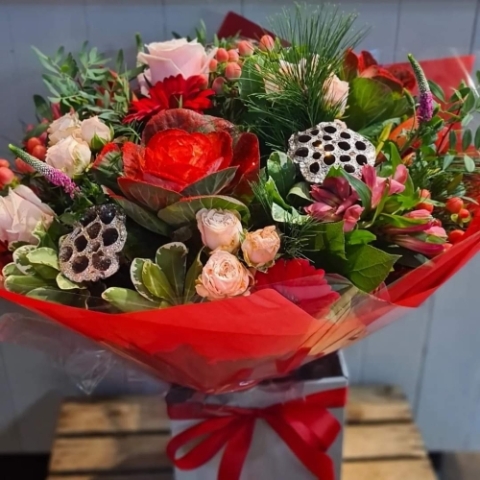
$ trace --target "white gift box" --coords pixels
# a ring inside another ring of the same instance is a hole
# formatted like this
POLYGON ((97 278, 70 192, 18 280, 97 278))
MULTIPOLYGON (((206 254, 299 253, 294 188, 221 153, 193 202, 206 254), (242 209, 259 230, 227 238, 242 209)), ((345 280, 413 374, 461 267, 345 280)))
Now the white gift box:
MULTIPOLYGON (((347 388, 348 378, 344 359, 341 353, 324 358, 308 365, 292 376, 286 379, 261 384, 248 390, 229 394, 203 396, 201 402, 221 411, 222 406, 250 409, 264 409, 273 405, 283 404, 319 393, 347 388)), ((318 478, 305 466, 267 422, 262 419, 256 418, 253 436, 241 473, 240 480, 313 480, 318 478)), ((216 480, 224 449, 223 447, 211 460, 193 470, 183 470, 175 469, 175 480, 216 480)), ((326 452, 318 454, 327 453, 334 464, 335 480, 340 480, 341 470, 344 420, 344 407, 327 409, 341 424, 340 431, 326 452)), ((171 429, 173 437, 197 424, 203 420, 194 419, 190 420, 171 420, 171 429)), ((177 452, 176 459, 180 458, 189 451, 189 446, 177 452)), ((319 419, 325 411, 319 408, 319 419)), ((191 399, 186 402, 195 401, 191 399)))

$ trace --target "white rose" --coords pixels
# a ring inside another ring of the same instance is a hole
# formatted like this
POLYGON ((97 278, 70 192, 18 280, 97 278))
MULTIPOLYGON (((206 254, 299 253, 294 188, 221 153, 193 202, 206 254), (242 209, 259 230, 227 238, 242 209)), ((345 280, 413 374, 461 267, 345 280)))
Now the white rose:
POLYGON ((214 57, 217 49, 212 49, 207 53, 204 46, 195 40, 189 42, 184 38, 161 42, 156 42, 145 45, 149 53, 140 52, 137 57, 138 63, 147 65, 149 69, 139 76, 139 82, 142 88, 142 93, 147 95, 148 91, 147 81, 151 86, 162 81, 167 77, 181 75, 186 79, 193 76, 203 75, 207 78, 210 60, 214 57))
POLYGON ((79 119, 76 113, 74 111, 73 113, 69 113, 52 122, 48 128, 49 140, 49 145, 54 145, 64 138, 65 138, 79 131, 80 123, 79 119))
POLYGON ((233 297, 250 295, 249 288, 253 285, 254 279, 252 273, 232 254, 222 250, 216 250, 212 254, 203 269, 201 274, 197 280, 196 289, 198 295, 209 300, 216 300, 233 297))
POLYGON ((242 232, 242 226, 238 212, 225 210, 209 209, 204 208, 197 212, 196 216, 198 228, 201 234, 203 244, 212 250, 221 249, 231 253, 237 251, 240 246, 240 240, 242 232))
POLYGON ((89 144, 91 148, 95 150, 99 150, 107 143, 112 140, 113 137, 111 129, 96 116, 95 116, 81 122, 80 128, 81 132, 81 137, 89 144))
POLYGON ((336 75, 331 75, 324 84, 325 90, 324 94, 327 102, 331 107, 338 107, 338 116, 342 116, 345 112, 347 104, 349 91, 349 83, 345 81, 340 80, 336 75))
POLYGON ((0 240, 8 243, 21 241, 30 244, 38 244, 38 239, 31 234, 39 222, 43 223, 45 227, 49 226, 53 220, 55 214, 51 208, 40 200, 31 189, 23 185, 19 185, 14 189, 9 191, 8 195, 4 197, 0 197, 0 240))
POLYGON ((272 265, 280 248, 281 241, 275 226, 269 226, 253 232, 248 232, 241 246, 246 263, 250 266, 257 268, 267 267, 272 265))
POLYGON ((91 152, 87 143, 82 140, 78 140, 72 136, 70 136, 63 139, 55 145, 49 148, 48 148, 45 162, 51 166, 63 172, 71 178, 79 175, 87 168, 91 161, 91 152))

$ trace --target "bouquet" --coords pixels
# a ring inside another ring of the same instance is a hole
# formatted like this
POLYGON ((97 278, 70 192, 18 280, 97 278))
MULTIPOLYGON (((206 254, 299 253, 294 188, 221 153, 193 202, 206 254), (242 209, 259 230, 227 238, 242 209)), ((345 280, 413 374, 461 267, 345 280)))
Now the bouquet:
POLYGON ((139 38, 136 67, 127 69, 122 51, 113 63, 85 44, 78 55, 59 50, 52 58, 38 51, 50 97, 33 97, 39 122, 28 129, 22 145, 9 147, 15 156, 14 167, 2 159, 0 167, 0 229, 3 299, 48 318, 49 324, 37 325, 7 314, 0 333, 3 341, 16 340, 29 328, 38 345, 51 345, 55 324, 67 327, 131 361, 164 380, 211 394, 245 389, 265 379, 286 375, 298 367, 353 343, 402 315, 407 307, 417 307, 480 249, 480 230, 477 151, 480 146, 480 128, 474 132, 467 127, 480 105, 475 88, 464 83, 446 90, 427 78, 419 62, 410 54, 407 65, 400 68, 379 65, 370 53, 354 51, 366 30, 356 27, 356 17, 325 6, 284 12, 272 20, 271 33, 216 36, 212 44, 201 27, 196 39, 178 38, 144 46, 139 38))

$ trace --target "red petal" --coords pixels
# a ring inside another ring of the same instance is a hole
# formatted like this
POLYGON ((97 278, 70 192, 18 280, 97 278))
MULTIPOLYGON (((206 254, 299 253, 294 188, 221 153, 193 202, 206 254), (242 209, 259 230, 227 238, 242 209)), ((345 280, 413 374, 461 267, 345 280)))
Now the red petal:
POLYGON ((104 159, 106 155, 112 152, 120 152, 121 150, 119 145, 115 143, 111 142, 105 145, 102 150, 98 155, 95 161, 92 166, 92 168, 97 168, 101 164, 104 159))
POLYGON ((356 77, 358 73, 359 67, 359 59, 358 57, 352 49, 348 49, 345 54, 344 62, 344 66, 347 76, 351 76, 356 77))
POLYGON ((123 167, 125 175, 128 177, 140 179, 142 176, 142 172, 145 160, 144 157, 145 153, 144 148, 131 142, 127 142, 122 146, 123 158, 123 167))
POLYGON ((370 52, 366 51, 362 51, 359 56, 359 71, 362 72, 369 67, 378 65, 378 63, 370 52))
POLYGON ((233 185, 237 185, 242 190, 248 191, 250 188, 246 188, 250 182, 255 180, 258 176, 260 165, 260 157, 259 142, 257 136, 251 133, 242 133, 238 139, 234 147, 232 166, 239 166, 232 184, 233 185))

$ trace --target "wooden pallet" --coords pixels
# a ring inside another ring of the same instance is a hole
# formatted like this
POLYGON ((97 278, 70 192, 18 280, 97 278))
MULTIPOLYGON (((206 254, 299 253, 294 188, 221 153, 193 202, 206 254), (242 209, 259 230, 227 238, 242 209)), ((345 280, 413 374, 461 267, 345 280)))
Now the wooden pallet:
MULTIPOLYGON (((170 466, 164 452, 169 438, 169 426, 163 402, 156 397, 139 397, 84 401, 66 401, 61 408, 51 460, 49 480, 173 480, 170 466)), ((347 409, 347 425, 345 435, 342 480, 435 480, 421 437, 413 421, 408 403, 405 398, 397 389, 389 387, 373 387, 369 388, 352 388, 347 409)))

